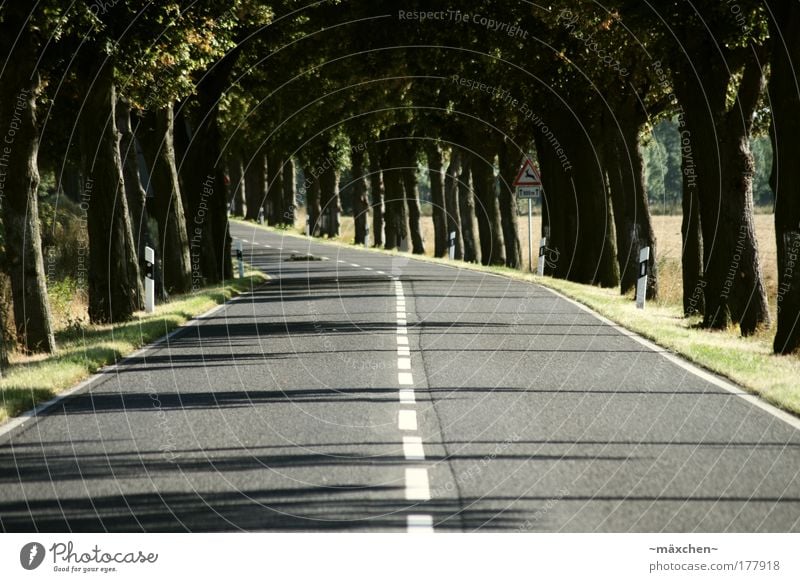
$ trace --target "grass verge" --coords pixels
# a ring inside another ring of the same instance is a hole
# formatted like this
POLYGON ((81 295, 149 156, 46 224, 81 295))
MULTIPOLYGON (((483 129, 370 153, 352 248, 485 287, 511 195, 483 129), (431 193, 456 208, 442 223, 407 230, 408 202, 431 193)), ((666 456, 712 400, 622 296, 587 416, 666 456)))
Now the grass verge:
POLYGON ((264 282, 267 276, 258 271, 248 270, 244 279, 236 279, 219 286, 207 287, 188 295, 177 296, 166 303, 158 306, 153 314, 137 313, 131 321, 114 325, 89 325, 57 331, 56 338, 58 349, 55 354, 35 357, 15 357, 0 379, 0 423, 52 398, 60 392, 88 378, 91 374, 165 335, 194 317, 264 282))
MULTIPOLYGON (((748 338, 742 337, 735 328, 721 331, 710 331, 697 328, 699 318, 684 318, 680 305, 661 303, 650 303, 644 311, 637 310, 631 297, 621 296, 616 289, 605 289, 547 277, 541 278, 513 269, 452 262, 414 254, 415 259, 502 275, 518 280, 534 282, 553 289, 587 306, 609 319, 700 366, 728 379, 750 392, 786 411, 800 416, 800 358, 793 356, 775 356, 772 352, 772 332, 765 331, 748 338)), ((292 229, 285 230, 255 225, 275 233, 305 238, 292 229)), ((314 240, 342 247, 354 248, 352 244, 324 239, 314 240)), ((376 252, 393 255, 399 253, 380 249, 367 249, 376 252)), ((237 221, 241 224, 254 226, 252 222, 237 221)))

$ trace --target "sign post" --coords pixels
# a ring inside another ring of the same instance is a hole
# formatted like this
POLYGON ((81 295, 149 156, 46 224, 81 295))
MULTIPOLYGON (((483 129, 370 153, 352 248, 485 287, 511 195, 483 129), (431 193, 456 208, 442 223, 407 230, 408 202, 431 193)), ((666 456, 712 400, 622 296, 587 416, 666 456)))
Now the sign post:
POLYGON ((514 182, 518 198, 528 200, 528 239, 529 261, 529 271, 533 273, 533 244, 532 219, 533 199, 540 198, 542 185, 540 174, 533 164, 529 157, 525 157, 523 161, 522 166, 514 182))
POLYGON ((146 246, 145 249, 145 309, 146 313, 153 313, 155 310, 155 297, 154 278, 155 252, 153 248, 146 246))
POLYGON ((239 239, 236 244, 236 252, 238 264, 239 279, 243 279, 244 277, 243 249, 242 241, 239 239))

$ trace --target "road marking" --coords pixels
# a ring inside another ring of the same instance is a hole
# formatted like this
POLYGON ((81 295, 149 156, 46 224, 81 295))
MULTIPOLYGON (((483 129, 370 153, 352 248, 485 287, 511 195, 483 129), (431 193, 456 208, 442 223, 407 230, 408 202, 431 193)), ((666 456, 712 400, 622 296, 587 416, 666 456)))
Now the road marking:
POLYGON ((397 334, 400 335, 406 335, 407 333, 407 328, 405 327, 397 327, 397 334))
POLYGON ((320 256, 319 258, 322 260, 329 260, 329 257, 325 256, 320 256))
POLYGON ((426 468, 405 468, 406 493, 406 499, 411 500, 430 500, 430 494, 428 472, 426 468))
POLYGON ((381 275, 385 275, 386 273, 380 270, 379 270, 377 271, 376 272, 376 273, 381 275))
POLYGON ((337 262, 342 264, 346 264, 346 261, 342 260, 338 260, 337 262))
POLYGON ((245 238, 241 239, 242 241, 246 243, 249 242, 248 239, 243 239, 245 238))
POLYGON ((272 248, 272 246, 268 244, 264 244, 265 247, 268 248, 272 248))
POLYGON ((400 389, 399 394, 400 404, 413 404, 416 402, 415 398, 415 394, 413 389, 400 389))
POLYGON ((413 385, 413 375, 409 372, 398 372, 398 383, 401 385, 413 385))
POLYGON ((398 346, 397 351, 397 355, 400 356, 410 356, 410 352, 409 347, 405 346, 398 346))
POLYGON ((421 461, 425 461, 425 455, 421 437, 415 436, 403 436, 403 447, 405 458, 408 460, 421 461))
POLYGON ((398 358, 398 369, 403 370, 410 370, 411 368, 411 363, 410 358, 398 358))
POLYGON ((408 338, 406 337, 397 336, 397 343, 400 345, 408 345, 408 338))
POLYGON ((431 515, 415 514, 407 515, 407 533, 434 533, 433 524, 433 520, 431 515))
POLYGON ((373 269, 369 267, 364 267, 365 270, 369 271, 373 271, 373 269))
POLYGON ((398 416, 398 426, 400 430, 406 430, 413 431, 417 430, 417 420, 416 411, 412 410, 400 410, 398 416))
POLYGON ((355 263, 351 263, 349 264, 353 267, 357 267, 356 268, 360 267, 360 265, 355 263))

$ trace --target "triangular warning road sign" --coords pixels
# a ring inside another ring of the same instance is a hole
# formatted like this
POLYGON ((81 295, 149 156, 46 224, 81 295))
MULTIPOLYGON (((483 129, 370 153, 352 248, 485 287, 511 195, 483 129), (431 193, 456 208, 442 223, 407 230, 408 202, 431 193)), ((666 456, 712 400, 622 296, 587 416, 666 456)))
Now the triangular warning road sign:
POLYGON ((539 172, 528 157, 524 159, 523 165, 518 174, 514 182, 514 187, 529 186, 541 186, 542 184, 539 172))

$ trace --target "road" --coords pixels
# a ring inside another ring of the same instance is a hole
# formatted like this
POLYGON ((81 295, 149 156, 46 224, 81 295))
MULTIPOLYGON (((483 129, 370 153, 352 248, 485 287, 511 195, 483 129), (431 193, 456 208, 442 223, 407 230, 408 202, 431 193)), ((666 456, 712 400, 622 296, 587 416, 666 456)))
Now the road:
POLYGON ((316 242, 233 224, 233 237, 244 240, 246 260, 272 277, 266 285, 236 299, 169 340, 103 374, 86 389, 0 439, 0 527, 6 531, 486 531, 577 532, 800 531, 800 430, 794 425, 699 376, 575 304, 539 286, 469 270, 316 242), (309 252, 315 260, 293 260, 309 252))

